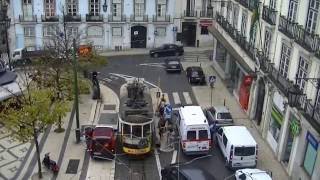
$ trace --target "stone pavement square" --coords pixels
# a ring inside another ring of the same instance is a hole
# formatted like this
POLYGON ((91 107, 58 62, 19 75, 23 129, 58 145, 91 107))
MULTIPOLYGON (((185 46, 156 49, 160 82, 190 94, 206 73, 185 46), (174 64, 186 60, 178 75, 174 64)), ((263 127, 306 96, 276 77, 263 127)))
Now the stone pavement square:
POLYGON ((8 137, 0 139, 0 144, 4 147, 8 149, 10 148, 18 145, 22 143, 18 141, 11 137, 8 137))
POLYGON ((28 151, 30 147, 31 143, 24 143, 26 144, 21 144, 13 148, 11 148, 8 150, 16 156, 20 158, 26 157, 25 156, 28 151))
POLYGON ((1 153, 0 154, 0 166, 2 170, 2 166, 6 165, 7 164, 16 160, 17 158, 12 155, 6 151, 5 151, 1 153))
MULTIPOLYGON (((9 179, 13 179, 13 178, 17 172, 17 171, 21 165, 23 163, 20 161, 14 161, 14 162, 7 165, 3 167, 1 167, 1 172, 4 177, 5 175, 5 178, 9 179)), ((0 179, 1 180, 1 177, 0 179)))

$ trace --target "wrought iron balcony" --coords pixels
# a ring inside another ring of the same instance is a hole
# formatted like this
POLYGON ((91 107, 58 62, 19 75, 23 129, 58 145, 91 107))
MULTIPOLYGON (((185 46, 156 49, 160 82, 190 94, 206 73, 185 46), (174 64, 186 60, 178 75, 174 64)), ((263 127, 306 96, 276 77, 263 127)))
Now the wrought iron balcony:
POLYGON ((320 132, 320 106, 314 106, 314 103, 311 102, 311 99, 307 99, 307 95, 302 95, 299 99, 299 104, 297 108, 298 108, 308 122, 319 132, 320 132))
POLYGON ((263 10, 262 17, 265 21, 271 25, 275 25, 276 23, 276 19, 277 11, 274 10, 269 8, 268 6, 263 6, 263 10))
POLYGON ((101 15, 96 15, 86 14, 86 21, 89 22, 103 22, 103 16, 101 15))
POLYGON ((58 15, 54 16, 51 16, 41 15, 41 18, 42 22, 58 22, 59 20, 59 16, 58 15))
POLYGON ((65 15, 64 17, 64 21, 69 22, 81 22, 81 16, 79 15, 65 15))
POLYGON ((259 3, 259 1, 255 0, 237 0, 240 4, 246 8, 247 8, 252 11, 254 11, 257 7, 258 9, 259 3))
POLYGON ((19 21, 22 22, 37 22, 37 16, 35 15, 28 16, 20 15, 19 16, 19 21))
POLYGON ((130 21, 133 22, 148 22, 148 15, 140 15, 142 16, 138 15, 140 16, 136 15, 131 15, 130 17, 130 21))
POLYGON ((295 36, 295 41, 307 50, 311 52, 316 52, 318 50, 319 52, 320 48, 319 46, 320 44, 320 40, 319 35, 313 34, 312 32, 312 34, 305 30, 302 25, 297 25, 297 30, 295 36))
POLYGON ((205 11, 200 11, 200 18, 213 18, 213 12, 212 8, 209 12, 209 10, 205 11))
POLYGON ((278 26, 279 31, 280 31, 289 37, 289 38, 294 39, 295 35, 295 33, 297 30, 297 23, 295 22, 290 21, 283 16, 280 16, 279 23, 279 28, 278 26))
POLYGON ((192 17, 196 18, 197 16, 197 11, 195 10, 184 10, 183 18, 184 17, 192 17))
POLYGON ((171 18, 170 20, 170 15, 166 15, 162 16, 153 15, 153 20, 152 18, 153 22, 170 22, 171 18))
POLYGON ((126 22, 126 16, 125 15, 121 15, 117 16, 109 15, 108 17, 108 21, 111 22, 126 22))

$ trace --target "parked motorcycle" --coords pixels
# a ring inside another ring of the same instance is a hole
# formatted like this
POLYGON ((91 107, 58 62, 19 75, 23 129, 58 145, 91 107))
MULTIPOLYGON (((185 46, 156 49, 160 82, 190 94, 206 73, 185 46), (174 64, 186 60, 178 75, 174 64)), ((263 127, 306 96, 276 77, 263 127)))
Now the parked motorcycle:
POLYGON ((45 166, 47 168, 53 171, 53 173, 58 173, 59 169, 59 167, 56 162, 50 159, 49 153, 46 153, 44 157, 42 162, 45 166))

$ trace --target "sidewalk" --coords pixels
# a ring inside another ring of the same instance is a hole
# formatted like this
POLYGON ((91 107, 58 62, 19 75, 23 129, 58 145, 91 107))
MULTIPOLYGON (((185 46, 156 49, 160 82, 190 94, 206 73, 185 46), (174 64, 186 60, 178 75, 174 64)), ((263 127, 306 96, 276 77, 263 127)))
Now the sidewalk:
MULTIPOLYGON (((285 180, 289 179, 287 174, 279 162, 275 158, 271 149, 267 144, 265 140, 261 136, 257 129, 255 127, 252 121, 251 122, 246 114, 241 108, 239 104, 233 95, 229 93, 229 92, 213 68, 210 66, 211 62, 205 62, 207 63, 202 62, 202 66, 207 78, 210 75, 214 75, 217 77, 216 81, 215 86, 212 92, 212 105, 221 105, 225 104, 230 110, 232 115, 235 119, 235 124, 239 125, 243 125, 247 127, 259 145, 258 162, 257 168, 272 171, 273 179, 278 180, 285 180)), ((208 84, 207 86, 193 86, 193 91, 198 103, 203 107, 207 107, 211 105, 211 90, 208 84)), ((194 65, 194 63, 184 63, 185 66, 189 66, 194 65)))
MULTIPOLYGON (((119 51, 110 50, 98 53, 102 56, 106 56, 108 57, 115 56, 133 55, 147 55, 151 49, 147 48, 132 48, 130 49, 119 51)), ((200 48, 192 47, 184 47, 184 49, 185 53, 192 52, 200 52, 210 50, 212 50, 212 47, 198 47, 200 48)))

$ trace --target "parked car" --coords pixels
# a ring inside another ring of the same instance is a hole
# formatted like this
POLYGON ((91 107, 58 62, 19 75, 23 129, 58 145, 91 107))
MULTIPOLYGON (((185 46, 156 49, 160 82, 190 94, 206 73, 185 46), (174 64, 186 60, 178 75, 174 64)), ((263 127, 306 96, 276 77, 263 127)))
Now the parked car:
POLYGON ((183 46, 181 46, 173 44, 165 44, 157 48, 150 50, 149 54, 150 54, 151 57, 155 57, 156 58, 162 56, 179 56, 183 55, 184 51, 183 46))
POLYGON ((272 174, 269 172, 258 169, 240 169, 235 172, 235 179, 238 180, 272 180, 272 174))
POLYGON ((216 124, 220 126, 229 125, 233 125, 233 119, 231 114, 227 107, 223 106, 217 106, 213 107, 210 107, 204 110, 207 118, 210 125, 215 123, 216 124))
POLYGON ((208 172, 202 168, 190 165, 185 165, 173 164, 171 165, 170 165, 161 170, 161 172, 162 180, 215 180, 215 177, 208 172))
POLYGON ((166 58, 165 63, 164 65, 167 72, 179 72, 179 74, 182 70, 182 66, 179 58, 170 58, 172 59, 167 59, 166 58))
POLYGON ((201 67, 199 66, 191 66, 186 69, 186 75, 188 79, 188 81, 190 84, 195 83, 205 84, 206 82, 204 73, 201 67))

